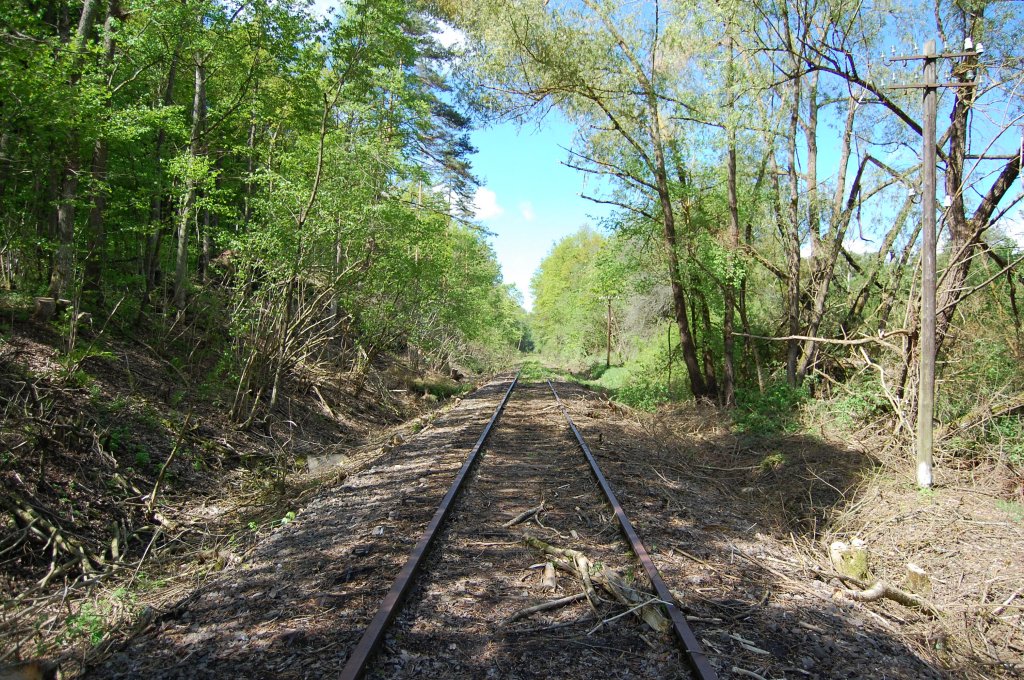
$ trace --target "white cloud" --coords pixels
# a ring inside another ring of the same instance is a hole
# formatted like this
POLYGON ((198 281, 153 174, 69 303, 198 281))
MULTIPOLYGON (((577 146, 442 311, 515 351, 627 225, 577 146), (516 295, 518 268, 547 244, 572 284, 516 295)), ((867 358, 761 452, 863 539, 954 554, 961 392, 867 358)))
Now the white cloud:
POLYGON ((1019 246, 1024 246, 1024 208, 1019 208, 1015 213, 1008 215, 998 222, 997 226, 1001 228, 1009 238, 1013 239, 1019 246))
POLYGON ((313 0, 310 10, 313 16, 324 19, 328 18, 333 10, 337 10, 340 4, 342 4, 343 0, 313 0))
POLYGON ((455 46, 460 47, 466 44, 467 40, 466 34, 460 30, 449 25, 443 22, 439 22, 441 27, 441 31, 432 35, 443 47, 448 48, 455 46))
POLYGON ((487 220, 504 214, 504 208, 499 205, 495 192, 485 187, 479 187, 476 191, 474 197, 474 202, 475 218, 479 220, 487 220))
POLYGON ((855 254, 861 254, 877 252, 879 246, 863 238, 845 239, 843 245, 848 252, 855 254))
POLYGON ((522 216, 526 221, 531 222, 535 220, 536 215, 532 203, 528 201, 519 204, 519 210, 522 216))

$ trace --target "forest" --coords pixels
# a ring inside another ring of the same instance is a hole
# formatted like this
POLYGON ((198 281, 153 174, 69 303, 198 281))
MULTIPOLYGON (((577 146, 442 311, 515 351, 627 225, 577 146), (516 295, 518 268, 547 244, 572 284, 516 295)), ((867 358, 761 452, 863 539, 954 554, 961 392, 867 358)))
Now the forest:
MULTIPOLYGON (((228 317, 229 346, 223 348, 219 370, 238 383, 238 394, 272 394, 283 373, 307 359, 372 364, 378 354, 411 343, 440 365, 475 343, 486 351, 516 345, 522 320, 515 294, 502 285, 496 262, 479 229, 464 219, 465 202, 473 182, 466 133, 471 121, 451 104, 445 70, 452 57, 433 37, 435 20, 402 2, 358 3, 334 21, 315 16, 302 3, 128 3, 91 1, 83 3, 45 2, 4 6, 2 165, 3 243, 0 252, 0 287, 24 295, 45 295, 94 317, 147 328, 205 314, 228 317)), ((240 398, 234 410, 252 413, 261 397, 240 398)))
POLYGON ((681 405, 713 407, 733 431, 753 436, 804 433, 870 439, 904 482, 912 477, 923 343, 936 353, 935 465, 982 478, 1017 524, 1024 515, 1024 339, 1020 307, 1024 250, 1024 15, 1018 3, 995 0, 645 0, 347 0, 328 10, 307 0, 30 0, 0 3, 0 473, 2 601, 0 660, 100 641, 112 620, 138 614, 126 605, 88 610, 96 584, 124 577, 126 554, 138 562, 124 592, 137 585, 149 554, 185 552, 223 566, 214 532, 178 530, 161 506, 229 492, 246 497, 219 536, 253 541, 295 519, 294 500, 307 489, 291 477, 343 443, 359 447, 404 422, 471 388, 467 382, 535 359, 629 407, 661 415, 681 405), (474 216, 473 131, 498 123, 540 124, 557 114, 575 131, 563 163, 586 179, 583 196, 609 215, 554 244, 532 278, 533 310, 503 277, 487 230, 474 216), (922 333, 922 223, 934 203, 938 237, 934 333, 922 333), (937 99, 936 133, 931 139, 922 103, 931 91, 937 99), (81 597, 73 615, 62 611, 61 586, 81 597))
MULTIPOLYGON (((479 3, 494 12, 474 10, 481 44, 472 73, 484 84, 481 105, 524 120, 556 107, 574 121, 578 134, 565 162, 595 180, 588 199, 615 207, 611 217, 556 244, 534 276, 532 328, 538 348, 589 372, 638 406, 690 397, 751 409, 774 405, 779 415, 803 399, 837 397, 858 421, 891 417, 898 432, 914 437, 921 326, 922 135, 922 36, 935 35, 945 47, 939 62, 938 144, 939 264, 936 329, 940 382, 936 420, 954 433, 1022 436, 1017 415, 1022 404, 1020 285, 1022 102, 1018 36, 1024 16, 1009 3, 888 3, 871 7, 844 2, 652 3, 636 8, 585 0, 552 7, 545 3, 479 3)), ((1020 448, 1010 443, 1005 450, 1019 466, 1020 448)))

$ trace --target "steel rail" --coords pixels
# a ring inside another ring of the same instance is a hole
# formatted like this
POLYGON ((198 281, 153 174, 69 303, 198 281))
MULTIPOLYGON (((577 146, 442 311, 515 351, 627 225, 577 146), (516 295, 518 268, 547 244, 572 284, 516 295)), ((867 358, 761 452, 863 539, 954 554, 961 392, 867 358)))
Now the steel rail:
POLYGON ((363 676, 367 665, 383 642, 384 633, 396 615, 412 584, 422 562, 438 533, 467 475, 518 382, 520 371, 513 380, 454 480, 419 541, 414 548, 376 614, 367 627, 340 674, 341 680, 357 680, 363 676))
POLYGON ((674 603, 673 596, 620 504, 609 483, 601 471, 596 460, 549 379, 548 385, 558 404, 589 464, 592 471, 610 504, 623 531, 644 568, 659 598, 666 608, 673 624, 675 635, 686 654, 691 667, 700 680, 716 680, 717 674, 678 607, 674 603))

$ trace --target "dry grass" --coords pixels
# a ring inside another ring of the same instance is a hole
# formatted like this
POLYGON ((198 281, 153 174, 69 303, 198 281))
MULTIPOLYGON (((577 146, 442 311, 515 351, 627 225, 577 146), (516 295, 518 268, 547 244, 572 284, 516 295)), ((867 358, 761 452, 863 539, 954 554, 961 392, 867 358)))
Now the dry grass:
POLYGON ((800 552, 803 563, 830 574, 828 547, 833 541, 859 538, 867 542, 872 580, 881 579, 896 586, 904 585, 908 562, 925 568, 933 585, 928 597, 944 614, 934 619, 886 600, 857 605, 883 614, 903 643, 961 678, 1021 677, 1024 673, 1024 508, 1018 473, 1006 464, 1004 455, 966 457, 940 448, 936 455, 935 484, 932 490, 919 490, 914 482, 913 450, 891 438, 892 423, 877 422, 853 432, 840 430, 821 407, 801 421, 802 434, 755 437, 733 434, 727 413, 713 407, 687 405, 664 409, 652 419, 650 427, 693 463, 693 474, 703 474, 720 492, 734 497, 755 516, 771 524, 776 538, 788 542, 800 552))

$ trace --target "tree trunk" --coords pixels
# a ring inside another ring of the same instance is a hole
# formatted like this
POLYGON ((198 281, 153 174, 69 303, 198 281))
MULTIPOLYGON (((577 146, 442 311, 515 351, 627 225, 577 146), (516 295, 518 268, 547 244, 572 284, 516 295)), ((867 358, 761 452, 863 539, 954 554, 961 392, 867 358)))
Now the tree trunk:
POLYGON ((73 277, 75 208, 74 201, 77 191, 79 169, 76 154, 70 150, 61 181, 61 196, 57 211, 58 245, 51 274, 49 289, 49 296, 55 298, 63 297, 73 277))
MULTIPOLYGON (((739 246, 739 224, 737 184, 736 132, 733 126, 729 131, 729 137, 727 155, 727 174, 729 217, 729 224, 727 240, 728 258, 728 265, 723 288, 724 307, 723 324, 723 404, 728 407, 735 406, 734 331, 734 323, 736 303, 736 285, 737 258, 739 246)), ((729 101, 731 109, 735 104, 736 97, 732 94, 732 44, 730 39, 729 69, 727 73, 727 86, 730 90, 729 101)))
POLYGON ((97 295, 97 302, 102 302, 102 263, 106 240, 104 218, 106 206, 106 195, 107 161, 108 153, 106 141, 99 138, 94 145, 91 171, 94 188, 88 223, 89 228, 82 290, 91 292, 97 295))
POLYGON ((844 336, 848 336, 860 322, 869 299, 872 289, 878 286, 878 279, 885 266, 885 262, 892 249, 896 239, 902 231, 913 207, 913 200, 907 197, 876 255, 870 272, 852 300, 841 327, 844 336))
MULTIPOLYGON (((143 244, 143 273, 145 288, 140 309, 140 315, 149 303, 153 291, 159 283, 160 275, 160 254, 164 230, 163 217, 164 193, 162 163, 162 152, 165 139, 165 132, 161 127, 156 136, 154 155, 156 174, 156 187, 151 200, 151 219, 152 231, 147 235, 143 244)), ((167 80, 163 95, 163 106, 170 106, 173 102, 173 95, 177 73, 178 53, 177 48, 172 57, 168 72, 167 80)))
POLYGON ((656 161, 662 172, 656 173, 660 206, 662 214, 663 230, 668 266, 668 273, 672 292, 674 316, 679 332, 679 342, 690 383, 691 392, 695 397, 712 396, 701 372, 696 347, 688 317, 686 296, 682 286, 678 256, 678 247, 674 216, 665 171, 663 149, 656 144, 656 161))
MULTIPOLYGON (((805 334, 811 338, 817 335, 827 310, 827 299, 837 261, 854 208, 858 199, 866 160, 861 160, 844 209, 843 200, 845 192, 846 168, 852 149, 853 126, 858 103, 850 96, 848 103, 848 110, 841 147, 837 182, 834 195, 829 230, 823 241, 819 238, 816 243, 817 251, 814 256, 814 268, 812 276, 812 284, 814 292, 813 305, 805 334)), ((805 340, 797 367, 797 383, 802 382, 815 357, 818 344, 813 340, 805 340)), ((814 124, 808 126, 808 134, 816 133, 816 115, 812 117, 814 124)))
MULTIPOLYGON (((709 344, 705 341, 702 355, 703 369, 704 373, 703 378, 707 387, 707 392, 703 396, 713 399, 719 395, 719 389, 716 375, 714 357, 709 344)), ((693 289, 695 300, 695 307, 698 307, 703 325, 705 339, 713 337, 713 330, 710 313, 710 309, 705 293, 696 285, 693 289)))
MULTIPOLYGON (((189 226, 193 216, 193 210, 196 200, 198 185, 194 172, 190 172, 186 182, 186 189, 179 212, 173 304, 180 310, 185 306, 188 286, 188 244, 189 226)), ((202 136, 205 126, 206 98, 206 73, 203 55, 197 55, 195 66, 195 85, 190 146, 189 152, 193 161, 201 155, 202 136)))
MULTIPOLYGON (((91 167, 92 181, 92 205, 90 209, 89 220, 88 244, 86 252, 83 289, 96 294, 97 302, 102 304, 102 280, 104 252, 106 244, 105 221, 105 212, 108 187, 107 182, 108 149, 107 140, 101 135, 94 144, 91 167)), ((114 21, 120 14, 120 0, 109 0, 104 25, 104 67, 109 71, 115 54, 114 21)), ((108 76, 108 86, 111 84, 108 76)))
POLYGON ((807 105, 808 109, 807 123, 804 127, 807 148, 806 165, 807 207, 808 229, 812 247, 811 251, 812 261, 816 263, 821 254, 821 225, 818 194, 817 171, 817 156, 818 152, 817 139, 818 111, 818 71, 813 71, 808 77, 807 105))
MULTIPOLYGON (((787 142, 787 172, 789 183, 789 197, 786 250, 788 276, 787 295, 787 314, 790 337, 800 336, 800 304, 801 240, 799 230, 799 190, 796 161, 796 144, 801 96, 801 78, 795 78, 792 83, 792 101, 787 142)), ((787 382, 791 388, 797 386, 797 363, 799 355, 799 345, 797 340, 791 338, 787 343, 787 382)))
MULTIPOLYGON (((80 164, 79 150, 80 132, 74 128, 66 141, 67 150, 61 182, 60 201, 57 208, 58 236, 58 246, 51 273, 49 292, 51 297, 59 298, 64 295, 73 277, 74 255, 74 236, 75 208, 74 203, 77 193, 80 164)), ((69 85, 73 88, 77 85, 81 77, 82 57, 91 35, 97 8, 97 0, 85 0, 72 48, 78 53, 74 56, 69 85)))
POLYGON ((607 303, 607 323, 606 346, 606 369, 610 367, 611 340, 612 338, 612 300, 609 296, 607 303))

